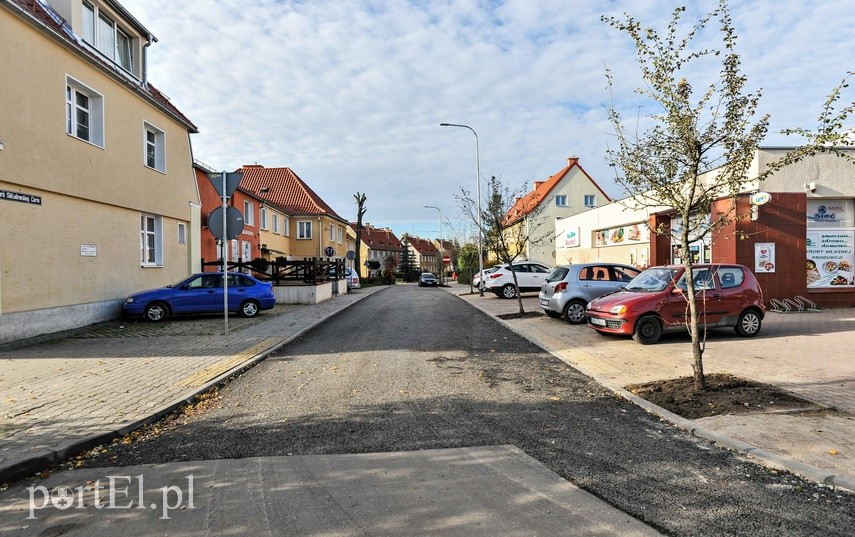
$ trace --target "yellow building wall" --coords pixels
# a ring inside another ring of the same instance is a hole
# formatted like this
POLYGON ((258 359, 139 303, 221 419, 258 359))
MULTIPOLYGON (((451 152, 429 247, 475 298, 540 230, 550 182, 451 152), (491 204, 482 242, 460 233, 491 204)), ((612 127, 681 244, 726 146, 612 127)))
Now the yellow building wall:
POLYGON ((0 189, 42 196, 41 206, 0 200, 0 268, 0 310, 3 314, 68 305, 120 299, 130 292, 174 282, 189 273, 198 254, 197 234, 190 227, 198 223, 199 201, 193 174, 190 142, 187 127, 163 113, 130 88, 76 56, 72 51, 5 10, 0 8, 0 140, 5 145, 0 155, 0 189), (104 96, 104 148, 66 134, 66 75, 104 96), (144 268, 140 265, 140 212, 163 217, 163 268, 144 268), (165 132, 166 173, 144 167, 144 125, 146 121, 165 132), (96 245, 96 257, 80 256, 80 244, 96 245), (186 224, 186 243, 178 245, 178 222, 186 224))

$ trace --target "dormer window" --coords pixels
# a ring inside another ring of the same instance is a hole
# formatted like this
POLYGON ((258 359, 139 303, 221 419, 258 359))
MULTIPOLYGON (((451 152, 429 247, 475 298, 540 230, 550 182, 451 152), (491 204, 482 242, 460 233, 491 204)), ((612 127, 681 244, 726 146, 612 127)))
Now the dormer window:
POLYGON ((105 56, 129 72, 133 73, 132 39, 106 14, 93 4, 83 1, 83 40, 94 47, 105 56))

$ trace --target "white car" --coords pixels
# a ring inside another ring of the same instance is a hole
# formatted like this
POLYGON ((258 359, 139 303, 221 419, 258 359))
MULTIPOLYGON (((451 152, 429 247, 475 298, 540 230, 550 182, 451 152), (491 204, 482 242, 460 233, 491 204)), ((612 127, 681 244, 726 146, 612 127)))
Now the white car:
POLYGON ((518 291, 514 283, 514 273, 516 273, 520 293, 529 292, 538 292, 552 269, 546 265, 531 261, 520 261, 512 264, 513 274, 509 266, 503 265, 495 271, 489 274, 485 274, 485 290, 490 291, 503 298, 510 299, 516 297, 518 291))
MULTIPOLYGON (((504 265, 495 265, 488 268, 484 268, 483 272, 486 278, 488 277, 487 275, 495 271, 504 265)), ((478 288, 480 281, 480 275, 477 271, 473 277, 472 283, 473 287, 478 288)))

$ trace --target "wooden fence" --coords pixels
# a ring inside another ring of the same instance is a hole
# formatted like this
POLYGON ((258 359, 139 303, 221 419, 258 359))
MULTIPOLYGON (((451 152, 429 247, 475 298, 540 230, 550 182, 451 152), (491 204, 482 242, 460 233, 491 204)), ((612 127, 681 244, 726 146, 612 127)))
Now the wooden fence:
MULTIPOLYGON (((265 281, 271 281, 276 285, 284 285, 297 283, 314 285, 331 280, 345 278, 344 265, 343 260, 326 260, 322 258, 305 258, 301 260, 287 260, 281 257, 274 260, 261 262, 257 260, 245 262, 239 257, 237 261, 228 261, 227 266, 229 272, 243 272, 265 281)), ((220 271, 222 267, 222 259, 206 262, 203 257, 201 265, 204 272, 207 267, 214 267, 216 271, 220 271)))

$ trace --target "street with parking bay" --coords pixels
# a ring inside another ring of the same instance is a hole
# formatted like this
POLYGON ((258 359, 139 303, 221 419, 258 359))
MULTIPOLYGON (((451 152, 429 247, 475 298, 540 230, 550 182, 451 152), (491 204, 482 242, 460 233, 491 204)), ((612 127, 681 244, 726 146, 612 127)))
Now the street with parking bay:
POLYGON ((100 450, 85 465, 102 467, 252 457, 372 453, 487 446, 513 445, 569 481, 624 512, 670 535, 847 535, 855 525, 855 495, 821 486, 783 471, 772 470, 690 434, 628 402, 488 316, 441 289, 399 285, 374 294, 328 320, 219 388, 206 408, 164 425, 164 432, 100 450))

